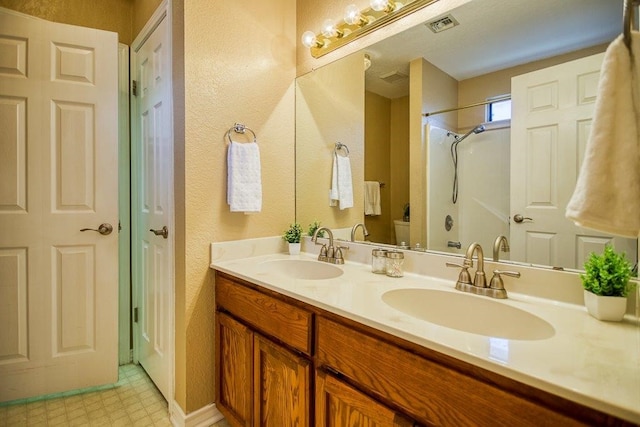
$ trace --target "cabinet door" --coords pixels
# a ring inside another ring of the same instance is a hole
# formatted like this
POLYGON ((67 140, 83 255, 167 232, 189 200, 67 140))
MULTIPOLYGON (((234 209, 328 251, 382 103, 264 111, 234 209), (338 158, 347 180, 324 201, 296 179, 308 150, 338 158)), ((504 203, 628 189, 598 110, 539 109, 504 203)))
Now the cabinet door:
POLYGON ((253 334, 250 329, 226 315, 219 312, 216 315, 216 397, 217 406, 233 426, 252 426, 252 421, 251 403, 252 389, 253 334))
POLYGON ((385 406, 354 388, 322 370, 318 370, 316 374, 316 427, 347 427, 354 426, 367 427, 382 426, 407 427, 415 425, 412 421, 400 414, 385 406))
POLYGON ((297 426, 301 427, 310 425, 310 382, 311 384, 309 361, 300 357, 261 336, 254 334, 254 426, 276 426, 280 427, 297 426))

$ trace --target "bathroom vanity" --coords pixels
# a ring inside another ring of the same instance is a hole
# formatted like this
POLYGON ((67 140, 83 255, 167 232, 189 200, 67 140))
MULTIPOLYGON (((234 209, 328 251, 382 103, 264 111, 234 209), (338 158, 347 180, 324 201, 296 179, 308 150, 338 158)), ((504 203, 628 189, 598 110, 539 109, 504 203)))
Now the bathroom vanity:
POLYGON ((514 294, 505 304, 528 311, 553 325, 553 335, 514 339, 489 337, 440 326, 408 315, 384 303, 385 294, 405 288, 457 293, 451 281, 409 274, 400 280, 372 274, 368 264, 348 262, 343 266, 320 267, 312 255, 261 254, 254 249, 238 251, 238 242, 212 249, 212 266, 215 270, 216 304, 216 405, 233 425, 385 425, 394 426, 433 425, 637 425, 640 421, 640 369, 637 360, 639 329, 632 321, 612 326, 591 318, 581 308, 557 302, 545 305, 537 299, 514 294), (610 359, 624 349, 617 367, 600 358, 606 353, 610 359), (607 333, 596 341, 592 334, 607 333), (229 256, 233 252, 246 255, 229 256), (601 350, 592 346, 599 342, 601 350))

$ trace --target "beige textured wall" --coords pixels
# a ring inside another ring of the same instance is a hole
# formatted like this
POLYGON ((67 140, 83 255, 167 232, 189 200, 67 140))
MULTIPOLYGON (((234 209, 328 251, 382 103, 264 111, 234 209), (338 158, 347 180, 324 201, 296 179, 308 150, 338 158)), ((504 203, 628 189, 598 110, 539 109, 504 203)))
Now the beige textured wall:
POLYGON ((390 173, 390 187, 386 191, 390 193, 390 217, 389 226, 392 243, 396 243, 393 219, 401 219, 404 212, 404 205, 410 201, 410 187, 409 182, 410 170, 409 149, 410 151, 409 138, 409 96, 391 100, 390 150, 389 156, 391 168, 390 173))
POLYGON ((54 22, 81 26, 115 32, 119 33, 119 41, 126 44, 130 44, 132 40, 131 22, 132 6, 132 0, 102 0, 98 1, 78 0, 0 0, 0 6, 54 22))
POLYGON ((334 147, 336 142, 342 142, 348 146, 353 183, 363 183, 364 176, 364 53, 356 53, 336 63, 331 64, 298 79, 296 91, 296 159, 298 167, 296 173, 296 220, 306 229, 308 225, 315 220, 332 229, 349 227, 364 220, 363 201, 363 185, 353 186, 354 206, 343 210, 338 207, 329 207, 329 191, 331 180, 334 147))
POLYGON ((244 0, 223 3, 204 0, 188 0, 179 4, 184 10, 184 168, 177 184, 176 199, 184 192, 184 206, 176 206, 178 221, 176 234, 184 234, 182 253, 176 253, 177 272, 184 275, 176 279, 176 294, 177 345, 186 347, 176 349, 176 386, 178 402, 187 413, 198 409, 213 401, 213 281, 209 263, 209 242, 278 235, 294 217, 294 116, 295 36, 296 7, 295 0, 274 0, 267 2, 244 0), (225 133, 236 122, 242 122, 256 132, 261 152, 263 195, 262 213, 252 215, 230 212, 226 200, 226 146, 225 133))
POLYGON ((132 41, 137 36, 159 5, 161 4, 162 0, 128 0, 133 2, 131 21, 132 41))
POLYGON ((385 186, 380 191, 381 215, 364 217, 365 224, 370 234, 369 240, 382 243, 391 243, 390 214, 390 194, 393 190, 391 186, 391 165, 390 161, 391 141, 391 100, 377 94, 365 91, 365 165, 364 180, 369 181, 385 182, 385 186))

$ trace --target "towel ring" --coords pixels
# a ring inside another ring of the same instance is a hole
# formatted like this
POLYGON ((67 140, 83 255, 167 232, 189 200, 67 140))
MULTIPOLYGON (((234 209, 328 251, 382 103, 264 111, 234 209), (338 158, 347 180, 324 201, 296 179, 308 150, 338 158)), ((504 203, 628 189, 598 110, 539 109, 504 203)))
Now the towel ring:
POLYGON ((348 147, 344 144, 340 142, 337 142, 335 145, 334 152, 336 155, 339 150, 343 149, 347 152, 346 153, 348 157, 350 155, 348 147))
POLYGON ((247 127, 243 124, 239 123, 236 123, 226 132, 229 142, 233 142, 231 138, 231 133, 232 131, 236 133, 243 134, 247 131, 249 131, 253 136, 253 142, 256 143, 257 141, 257 137, 254 131, 247 127))

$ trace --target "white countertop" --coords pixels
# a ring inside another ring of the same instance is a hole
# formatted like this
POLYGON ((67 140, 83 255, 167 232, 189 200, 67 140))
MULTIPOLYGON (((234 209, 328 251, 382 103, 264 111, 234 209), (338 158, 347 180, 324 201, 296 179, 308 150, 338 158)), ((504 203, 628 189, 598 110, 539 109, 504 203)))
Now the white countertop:
MULTIPOLYGON (((636 319, 629 317, 622 322, 603 322, 591 317, 583 306, 536 297, 510 291, 508 299, 501 302, 531 313, 549 322, 556 331, 551 338, 533 341, 498 339, 448 328, 415 318, 391 307, 382 301, 382 295, 387 291, 406 288, 433 289, 456 292, 454 280, 407 273, 400 279, 372 273, 369 264, 348 261, 340 267, 344 273, 335 279, 317 280, 292 279, 280 273, 269 272, 264 263, 272 260, 297 258, 307 260, 316 260, 315 254, 305 253, 293 256, 276 252, 284 247, 275 240, 261 239, 213 244, 211 267, 299 300, 486 369, 551 393, 636 423, 640 423, 640 325, 636 319), (256 247, 255 241, 262 241, 256 247)), ((478 321, 471 310, 467 315, 470 322, 478 321)), ((365 250, 370 252, 372 246, 367 246, 365 250)))

